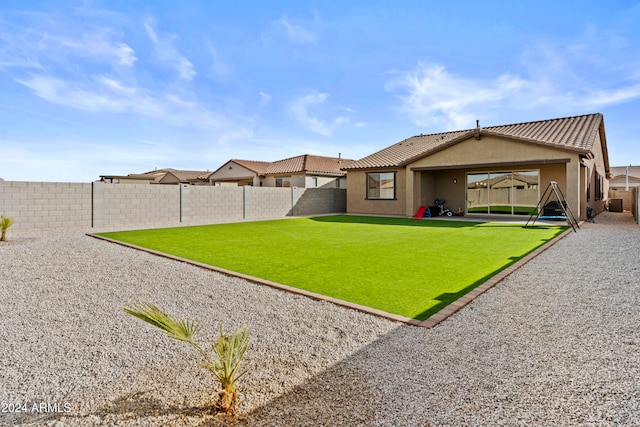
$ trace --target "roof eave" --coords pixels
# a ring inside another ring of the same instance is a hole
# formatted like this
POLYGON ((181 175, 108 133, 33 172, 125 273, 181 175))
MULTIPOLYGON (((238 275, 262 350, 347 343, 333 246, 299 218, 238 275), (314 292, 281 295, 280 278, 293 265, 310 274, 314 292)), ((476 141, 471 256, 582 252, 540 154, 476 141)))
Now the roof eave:
POLYGON ((431 149, 425 151, 409 158, 402 162, 398 164, 399 167, 403 167, 416 161, 429 156, 450 147, 471 137, 475 135, 476 131, 474 130, 470 130, 450 140, 431 149))

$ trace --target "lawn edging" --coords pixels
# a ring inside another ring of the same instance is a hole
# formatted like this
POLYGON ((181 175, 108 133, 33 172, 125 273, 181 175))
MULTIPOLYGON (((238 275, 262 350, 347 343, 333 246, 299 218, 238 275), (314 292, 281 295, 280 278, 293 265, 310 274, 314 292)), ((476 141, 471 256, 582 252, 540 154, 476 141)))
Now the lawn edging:
POLYGON ((484 293, 495 286, 514 272, 565 237, 574 232, 570 227, 559 235, 534 250, 513 264, 498 273, 457 300, 453 302, 417 325, 426 328, 432 328, 448 318, 467 305, 484 293))
POLYGON ((260 278, 173 255, 113 239, 93 233, 86 233, 87 236, 141 251, 158 256, 192 265, 229 276, 243 279, 256 284, 265 285, 273 288, 311 298, 320 301, 324 301, 405 324, 427 328, 432 328, 458 311, 528 262, 569 234, 573 230, 569 229, 562 233, 531 252, 524 257, 495 275, 460 298, 424 320, 418 320, 366 306, 335 298, 260 278))
POLYGON ((338 305, 392 320, 416 326, 420 326, 423 321, 395 314, 343 300, 312 292, 256 277, 237 272, 188 259, 120 241, 96 234, 87 232, 87 236, 106 241, 159 256, 177 261, 182 262, 230 276, 240 278, 257 284, 264 285, 277 289, 311 298, 316 300, 329 302, 338 305))

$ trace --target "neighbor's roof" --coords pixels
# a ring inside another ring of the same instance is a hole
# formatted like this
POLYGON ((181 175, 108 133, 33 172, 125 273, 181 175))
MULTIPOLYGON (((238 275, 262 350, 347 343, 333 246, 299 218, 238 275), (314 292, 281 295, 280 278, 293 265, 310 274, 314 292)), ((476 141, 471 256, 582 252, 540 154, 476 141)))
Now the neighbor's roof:
MULTIPOLYGON (((610 171, 613 178, 618 177, 626 177, 627 173, 627 166, 618 166, 614 167, 611 167, 610 171)), ((628 166, 628 171, 629 177, 640 178, 640 166, 628 166)))
MULTIPOLYGON (((603 117, 601 113, 579 116, 489 127, 479 129, 481 136, 495 136, 562 149, 574 151, 584 154, 591 152, 598 135, 598 131, 603 125, 603 117)), ((379 151, 344 167, 345 170, 391 167, 401 167, 426 156, 474 136, 478 129, 471 129, 435 134, 414 136, 379 151)), ((603 150, 606 159, 606 144, 603 133, 603 150)))
POLYGON ((177 178, 181 182, 187 182, 191 180, 196 180, 200 177, 209 173, 208 171, 204 171, 182 170, 171 170, 166 173, 163 177, 163 179, 166 175, 171 174, 177 178))
POLYGON ((341 176, 346 174, 341 169, 353 163, 352 159, 337 158, 306 154, 281 160, 271 163, 264 174, 269 175, 296 173, 308 173, 332 175, 341 176))
POLYGON ((269 166, 270 162, 263 161, 241 160, 231 160, 241 166, 257 174, 264 174, 269 166))

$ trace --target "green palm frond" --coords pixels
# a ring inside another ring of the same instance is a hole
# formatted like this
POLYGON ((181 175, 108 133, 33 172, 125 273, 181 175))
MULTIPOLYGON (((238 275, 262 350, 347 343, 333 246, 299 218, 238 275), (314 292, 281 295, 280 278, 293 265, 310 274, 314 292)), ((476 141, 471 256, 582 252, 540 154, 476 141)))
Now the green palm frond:
POLYGON ((0 231, 5 232, 7 231, 10 226, 14 224, 14 220, 10 217, 0 215, 0 231))
POLYGON ((164 312, 156 306, 150 303, 138 303, 122 309, 123 311, 160 329, 169 337, 181 341, 187 342, 191 344, 195 344, 195 336, 199 329, 199 323, 187 320, 174 318, 164 312))
POLYGON ((222 329, 222 325, 220 325, 220 334, 218 339, 213 343, 212 348, 217 357, 217 359, 210 368, 221 384, 222 388, 229 391, 233 390, 235 386, 235 382, 248 371, 238 372, 239 367, 249 346, 249 339, 248 332, 246 327, 242 327, 232 334, 225 334, 222 329))
POLYGON ((216 409, 227 414, 234 414, 236 409, 237 392, 235 390, 235 382, 248 371, 238 372, 239 367, 249 346, 249 338, 246 326, 242 327, 232 334, 225 334, 220 323, 220 333, 218 339, 212 343, 210 349, 204 350, 196 341, 195 336, 199 330, 199 323, 172 317, 151 303, 137 303, 122 308, 123 311, 158 328, 168 337, 188 343, 201 355, 204 360, 201 365, 205 367, 216 377, 222 389, 218 394, 216 409))

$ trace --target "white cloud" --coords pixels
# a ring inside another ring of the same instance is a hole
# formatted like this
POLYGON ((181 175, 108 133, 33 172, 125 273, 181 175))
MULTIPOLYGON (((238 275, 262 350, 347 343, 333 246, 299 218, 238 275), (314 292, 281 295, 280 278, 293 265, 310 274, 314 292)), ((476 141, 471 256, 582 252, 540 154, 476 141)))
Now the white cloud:
POLYGON ((524 111, 539 108, 556 111, 563 114, 582 114, 608 106, 640 98, 640 83, 636 82, 627 83, 615 88, 598 88, 599 82, 586 82, 576 77, 571 65, 553 50, 545 47, 537 53, 548 59, 542 65, 530 65, 528 78, 512 74, 503 74, 491 79, 477 78, 450 73, 443 65, 421 62, 413 69, 395 74, 387 83, 386 90, 397 93, 402 102, 399 110, 419 126, 444 125, 448 130, 472 128, 475 120, 507 111, 519 110, 524 111), (585 106, 591 110, 584 111, 585 106))
POLYGON ((324 103, 328 97, 328 94, 319 92, 314 90, 312 90, 294 100, 290 106, 290 110, 298 122, 307 127, 314 132, 324 136, 331 136, 331 130, 329 126, 321 121, 317 116, 312 115, 308 110, 312 107, 324 103))
MULTIPOLYGON (((69 81, 57 77, 39 74, 30 74, 29 78, 16 79, 17 82, 31 89, 35 95, 51 103, 62 105, 76 109, 96 113, 104 112, 111 113, 131 113, 154 118, 178 126, 196 127, 203 129, 218 129, 231 127, 230 121, 228 117, 218 114, 193 100, 185 99, 176 94, 155 95, 139 87, 129 86, 113 77, 97 76, 88 81, 69 81)), ((241 123, 245 121, 240 119, 241 123)))
POLYGON ((210 69, 213 77, 227 77, 231 75, 233 71, 232 66, 221 57, 216 49, 211 42, 207 41, 206 40, 205 45, 210 55, 211 55, 212 63, 210 69))
POLYGON ((341 110, 350 111, 347 108, 330 104, 326 105, 329 98, 329 94, 320 92, 314 89, 308 89, 301 95, 293 100, 289 106, 289 110, 298 122, 313 132, 325 136, 331 136, 335 128, 341 124, 349 122, 349 118, 343 115, 336 115, 334 110, 341 110), (334 117, 327 119, 322 119, 318 116, 318 112, 312 112, 312 110, 319 110, 325 115, 334 117))
POLYGON ((54 17, 49 17, 36 15, 39 19, 32 23, 30 28, 24 28, 0 19, 0 24, 9 29, 0 33, 0 67, 15 67, 35 69, 40 69, 44 68, 43 62, 50 62, 60 64, 71 61, 77 57, 96 63, 106 63, 114 67, 133 67, 137 59, 134 49, 120 39, 121 35, 109 28, 92 26, 75 23, 71 24, 57 21, 54 17))
POLYGON ((599 108, 631 101, 640 98, 640 84, 634 85, 616 90, 606 91, 601 90, 591 93, 585 100, 585 104, 597 108, 599 108))
MULTIPOLYGON (((298 23, 294 23, 290 18, 284 15, 276 22, 280 27, 284 29, 288 39, 292 44, 301 45, 313 45, 317 43, 317 31, 304 26, 298 23)), ((317 17, 314 21, 314 25, 317 25, 317 17)))
POLYGON ((259 106, 260 107, 262 108, 263 107, 270 103, 272 99, 272 97, 271 95, 264 92, 259 92, 260 99, 259 106))
POLYGON ((484 110, 505 100, 509 92, 521 90, 527 83, 515 76, 504 75, 492 81, 485 82, 451 74, 442 65, 419 63, 415 69, 402 73, 387 84, 387 90, 398 90, 402 92, 401 98, 403 102, 402 111, 410 117, 417 125, 427 126, 444 121, 449 129, 457 129, 469 127, 479 110, 484 110))
POLYGON ((144 22, 144 26, 148 36, 154 45, 154 50, 153 54, 158 61, 175 69, 180 77, 185 80, 191 81, 196 74, 193 64, 179 52, 175 45, 177 36, 168 34, 159 34, 155 29, 155 22, 149 19, 144 22))

